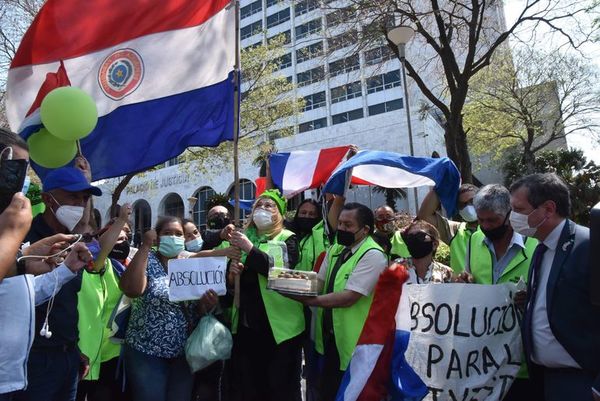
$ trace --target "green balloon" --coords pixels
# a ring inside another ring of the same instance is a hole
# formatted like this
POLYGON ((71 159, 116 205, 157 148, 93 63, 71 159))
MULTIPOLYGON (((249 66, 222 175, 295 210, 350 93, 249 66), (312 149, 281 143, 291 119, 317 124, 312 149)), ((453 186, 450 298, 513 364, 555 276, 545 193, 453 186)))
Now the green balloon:
POLYGON ((74 158, 77 152, 77 146, 75 140, 66 141, 58 138, 50 134, 46 129, 42 128, 37 132, 31 135, 28 140, 30 158, 39 165, 46 168, 56 168, 64 166, 74 158))
POLYGON ((41 119, 46 129, 53 135, 64 140, 77 140, 85 137, 90 134, 97 124, 98 116, 96 105, 92 97, 82 90, 75 87, 60 87, 49 92, 41 103, 41 119))

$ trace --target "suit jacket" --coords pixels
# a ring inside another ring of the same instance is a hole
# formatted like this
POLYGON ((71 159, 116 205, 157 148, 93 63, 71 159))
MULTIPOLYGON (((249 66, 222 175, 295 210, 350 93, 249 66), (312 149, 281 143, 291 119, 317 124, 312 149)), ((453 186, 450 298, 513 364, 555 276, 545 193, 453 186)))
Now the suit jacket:
MULTIPOLYGON (((589 229, 567 220, 559 239, 547 284, 547 312, 551 330, 558 341, 584 370, 596 377, 595 388, 600 388, 600 307, 592 305, 590 294, 590 272, 592 268, 592 262, 590 258, 590 246, 589 229)), ((528 360, 532 350, 525 350, 528 360)), ((599 268, 597 260, 595 268, 599 268)))

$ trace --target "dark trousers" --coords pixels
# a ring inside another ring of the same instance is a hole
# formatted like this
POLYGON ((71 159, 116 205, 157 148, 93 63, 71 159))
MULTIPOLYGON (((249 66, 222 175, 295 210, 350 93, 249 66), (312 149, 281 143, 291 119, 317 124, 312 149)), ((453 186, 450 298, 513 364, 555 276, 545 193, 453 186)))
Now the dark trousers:
POLYGON ((516 378, 509 390, 503 399, 503 401, 543 401, 543 388, 536 381, 529 379, 516 378))
POLYGON ((319 401, 335 401, 336 396, 345 371, 340 370, 340 360, 338 351, 335 343, 335 339, 333 336, 329 336, 328 340, 325 342, 324 351, 323 369, 320 376, 318 385, 319 391, 319 401))
POLYGON ((277 345, 270 331, 266 334, 263 330, 259 332, 240 325, 238 332, 235 337, 232 358, 232 378, 231 382, 232 400, 241 401, 293 401, 299 398, 300 392, 300 369, 299 364, 301 360, 298 356, 301 351, 302 336, 298 336, 277 345))
POLYGON ((28 388, 14 397, 16 401, 75 401, 77 389, 80 363, 79 351, 74 347, 66 350, 56 349, 32 350, 29 356, 28 363, 28 388))
POLYGON ((549 368, 533 364, 529 365, 530 376, 543 391, 543 401, 593 401, 592 388, 594 380, 594 376, 590 373, 580 369, 566 368, 549 368))
POLYGON ((222 401, 227 399, 223 393, 225 374, 225 361, 217 361, 197 372, 194 377, 194 387, 192 401, 222 401))
POLYGON ((98 380, 84 380, 80 382, 77 391, 77 401, 126 401, 132 398, 122 391, 122 385, 121 374, 117 378, 117 373, 119 362, 119 357, 101 363, 99 378, 98 380))

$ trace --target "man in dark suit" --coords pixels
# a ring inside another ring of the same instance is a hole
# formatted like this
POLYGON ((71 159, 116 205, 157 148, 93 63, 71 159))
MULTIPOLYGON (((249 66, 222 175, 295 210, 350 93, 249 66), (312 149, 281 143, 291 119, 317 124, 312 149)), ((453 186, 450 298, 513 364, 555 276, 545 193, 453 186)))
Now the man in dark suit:
POLYGON ((570 211, 569 189, 556 174, 534 174, 519 179, 510 188, 512 209, 510 220, 514 230, 526 236, 536 237, 540 242, 532 258, 522 332, 525 351, 532 379, 538 382, 544 393, 545 401, 583 401, 600 400, 600 307, 592 305, 589 284, 591 270, 589 229, 578 225, 568 219, 570 211))

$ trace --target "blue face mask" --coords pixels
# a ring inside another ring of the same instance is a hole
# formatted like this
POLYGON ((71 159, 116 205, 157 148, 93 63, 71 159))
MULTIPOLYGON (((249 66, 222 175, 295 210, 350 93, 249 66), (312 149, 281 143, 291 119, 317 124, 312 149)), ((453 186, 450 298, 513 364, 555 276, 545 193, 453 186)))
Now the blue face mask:
POLYGON ((185 243, 185 249, 190 252, 198 252, 202 249, 203 243, 203 238, 200 236, 193 240, 185 243))
POLYGON ((164 256, 169 258, 173 258, 179 255, 179 253, 185 250, 184 241, 184 237, 172 236, 160 236, 159 241, 159 245, 158 252, 164 256))

